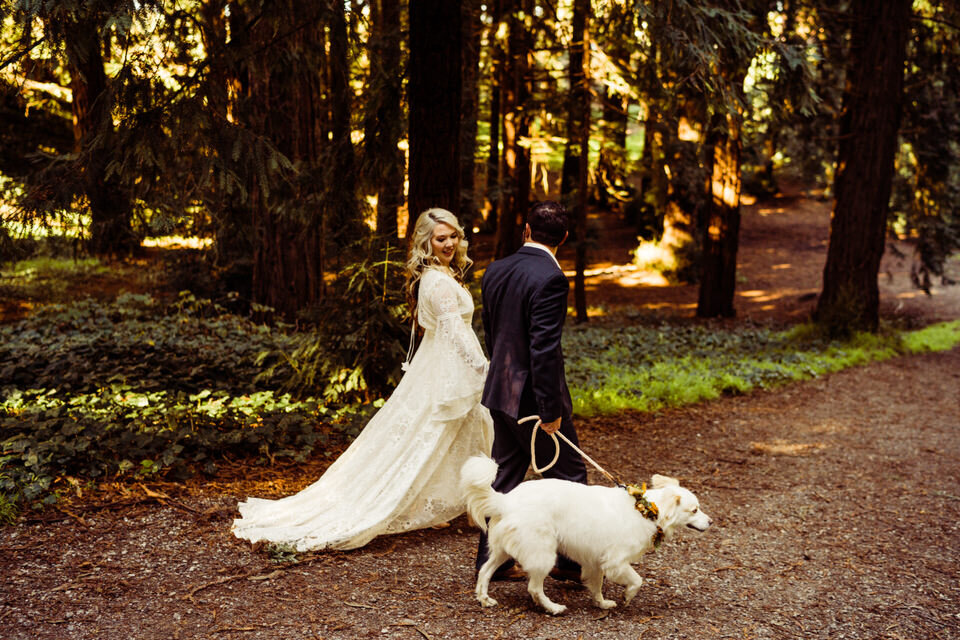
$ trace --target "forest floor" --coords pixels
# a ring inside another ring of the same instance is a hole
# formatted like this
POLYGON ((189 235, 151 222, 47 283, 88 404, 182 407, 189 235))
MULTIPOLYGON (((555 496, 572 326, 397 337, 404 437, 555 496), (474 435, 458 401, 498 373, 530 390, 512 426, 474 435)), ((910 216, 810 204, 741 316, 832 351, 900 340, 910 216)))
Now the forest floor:
MULTIPOLYGON (((230 465, 214 479, 120 485, 0 529, 0 638, 14 640, 120 638, 397 638, 691 638, 912 638, 960 638, 960 348, 946 352, 902 357, 767 391, 650 414, 624 413, 577 421, 582 446, 593 458, 622 477, 644 481, 653 473, 671 474, 696 493, 715 524, 704 533, 684 532, 637 565, 646 582, 631 605, 600 612, 583 589, 548 581, 548 594, 570 608, 563 616, 549 617, 533 606, 523 583, 494 583, 490 590, 501 606, 484 610, 473 597, 476 533, 461 516, 448 527, 380 538, 360 550, 306 555, 293 562, 238 541, 228 532, 237 500, 251 494, 270 498, 291 493, 311 482, 332 460, 320 454, 304 465, 279 464, 270 468, 230 465)), ((741 242, 736 322, 787 324, 808 317, 819 290, 828 237, 829 203, 796 195, 745 206, 741 242)), ((600 320, 621 321, 635 313, 689 320, 696 305, 696 287, 670 286, 627 266, 633 234, 615 224, 602 224, 601 244, 588 279, 588 301, 600 320)), ((881 278, 883 315, 917 325, 960 317, 960 287, 935 287, 929 298, 910 286, 908 260, 888 253, 881 278)), ((608 583, 605 594, 622 601, 622 588, 608 583)), ((591 470, 591 483, 607 484, 591 470)))

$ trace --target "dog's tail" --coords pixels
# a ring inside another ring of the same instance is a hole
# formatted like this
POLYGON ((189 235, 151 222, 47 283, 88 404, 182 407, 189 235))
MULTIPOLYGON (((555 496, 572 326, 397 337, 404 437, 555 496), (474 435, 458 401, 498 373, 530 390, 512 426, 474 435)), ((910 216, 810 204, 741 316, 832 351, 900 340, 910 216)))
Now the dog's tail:
POLYGON ((491 485, 496 477, 498 466, 496 462, 485 456, 475 456, 468 459, 464 464, 461 470, 461 489, 465 498, 468 515, 475 525, 485 532, 487 528, 487 519, 499 514, 499 501, 502 495, 492 489, 491 485))

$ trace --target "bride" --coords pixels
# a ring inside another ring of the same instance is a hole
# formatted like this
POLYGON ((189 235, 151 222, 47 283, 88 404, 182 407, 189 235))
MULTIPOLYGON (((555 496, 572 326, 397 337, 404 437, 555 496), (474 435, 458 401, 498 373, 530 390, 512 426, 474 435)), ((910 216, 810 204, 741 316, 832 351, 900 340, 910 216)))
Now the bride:
POLYGON ((493 439, 492 422, 488 411, 479 402, 488 363, 470 323, 475 305, 461 282, 472 261, 466 255, 467 243, 456 217, 447 210, 434 208, 421 213, 417 221, 406 267, 408 274, 407 292, 412 316, 424 331, 421 347, 403 365, 405 372, 395 391, 353 442, 316 482, 294 495, 277 500, 251 498, 237 505, 242 517, 235 520, 231 531, 238 537, 252 542, 265 541, 293 547, 298 551, 326 549, 351 549, 363 546, 377 536, 439 525, 466 511, 459 490, 459 469, 468 457, 482 453, 489 456, 493 439))

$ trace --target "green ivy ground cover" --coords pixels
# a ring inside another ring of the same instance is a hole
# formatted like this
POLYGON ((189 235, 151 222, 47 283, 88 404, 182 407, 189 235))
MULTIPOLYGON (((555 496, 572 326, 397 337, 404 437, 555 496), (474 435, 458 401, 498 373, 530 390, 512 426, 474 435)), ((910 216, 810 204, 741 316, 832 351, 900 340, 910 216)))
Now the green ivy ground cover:
POLYGON ((340 404, 308 395, 296 399, 281 391, 292 372, 274 365, 267 376, 260 362, 263 354, 295 352, 309 336, 257 324, 186 294, 173 306, 162 305, 148 296, 124 295, 109 305, 90 300, 48 307, 26 320, 0 328, 0 517, 17 502, 57 499, 50 491, 57 477, 83 482, 98 478, 163 471, 175 474, 198 468, 213 473, 217 457, 225 452, 266 457, 288 456, 303 457, 325 442, 330 427, 353 430, 370 408, 340 404))
POLYGON ((881 335, 860 334, 844 341, 821 338, 811 326, 801 326, 785 331, 752 328, 724 331, 698 326, 678 326, 609 328, 575 327, 566 334, 564 347, 567 358, 567 374, 576 413, 582 415, 600 414, 626 409, 649 411, 715 398, 723 394, 735 394, 772 387, 792 381, 811 378, 848 367, 889 358, 900 354, 949 349, 960 343, 960 320, 931 326, 921 330, 881 335))
MULTIPOLYGON (((353 434, 382 401, 362 404, 357 393, 344 393, 344 381, 363 374, 322 352, 322 344, 339 344, 318 334, 264 326, 186 294, 174 305, 164 305, 147 296, 125 295, 108 304, 87 301, 49 307, 18 323, 0 327, 0 518, 11 518, 24 503, 56 500, 57 479, 84 484, 96 479, 162 472, 176 476, 189 470, 215 471, 215 461, 225 452, 268 459, 280 456, 303 457, 325 444, 332 427, 353 434), (324 357, 324 379, 304 387, 302 372, 324 357), (298 396, 286 392, 295 386, 298 396)), ((960 321, 912 332, 857 336, 846 342, 825 341, 805 326, 782 332, 759 329, 719 330, 696 326, 570 327, 564 338, 568 377, 577 414, 586 415, 626 409, 652 410, 780 384, 903 353, 951 348, 960 342, 960 321)), ((362 380, 349 387, 355 391, 364 386, 362 380)))

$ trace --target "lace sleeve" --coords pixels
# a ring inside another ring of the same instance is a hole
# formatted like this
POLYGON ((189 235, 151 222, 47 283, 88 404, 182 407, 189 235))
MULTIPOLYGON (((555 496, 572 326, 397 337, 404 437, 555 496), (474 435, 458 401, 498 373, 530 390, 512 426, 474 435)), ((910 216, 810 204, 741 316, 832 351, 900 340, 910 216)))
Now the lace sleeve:
POLYGON ((471 335, 472 329, 465 324, 461 315, 457 285, 450 279, 443 277, 437 279, 432 287, 427 292, 430 304, 436 315, 438 337, 448 344, 454 353, 458 357, 477 373, 481 375, 485 375, 488 363, 475 337, 471 335))

